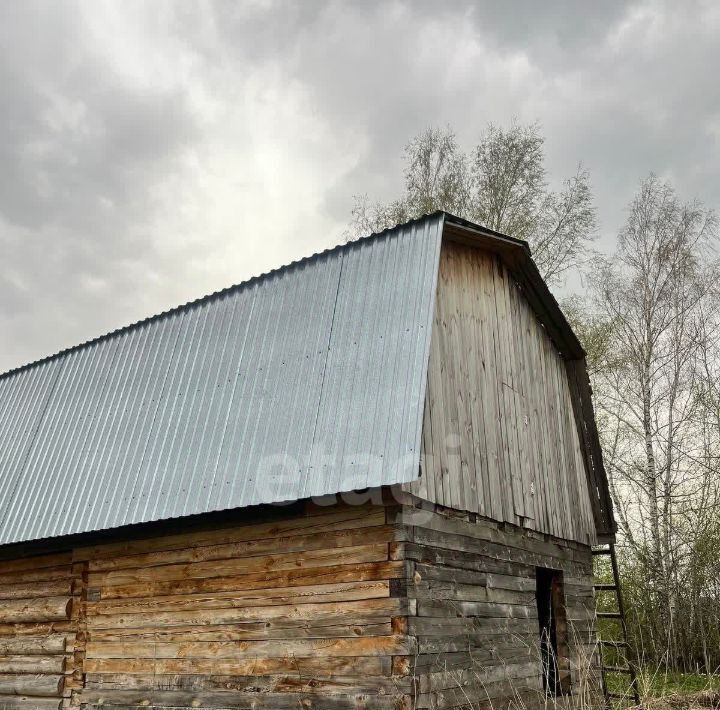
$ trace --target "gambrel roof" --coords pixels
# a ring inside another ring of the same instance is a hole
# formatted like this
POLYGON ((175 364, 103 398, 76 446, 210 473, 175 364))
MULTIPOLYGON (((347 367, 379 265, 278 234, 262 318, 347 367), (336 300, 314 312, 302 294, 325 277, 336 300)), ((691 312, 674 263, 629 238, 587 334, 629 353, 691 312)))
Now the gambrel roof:
MULTIPOLYGON (((585 354, 531 262, 527 245, 440 212, 335 248, 0 376, 0 544, 42 539, 255 505, 413 481, 419 476, 420 442, 434 301, 441 241, 448 233, 498 252, 525 286, 526 295, 565 359, 580 362, 585 354)), ((612 526, 601 463, 584 380, 579 376, 579 427, 585 429, 588 473, 601 501, 600 526, 612 526)))

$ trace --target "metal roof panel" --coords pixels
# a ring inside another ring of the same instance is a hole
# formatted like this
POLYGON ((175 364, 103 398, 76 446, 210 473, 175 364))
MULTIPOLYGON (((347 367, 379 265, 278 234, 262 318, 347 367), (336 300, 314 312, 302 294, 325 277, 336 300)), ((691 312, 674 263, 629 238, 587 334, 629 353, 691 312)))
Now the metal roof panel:
POLYGON ((409 481, 418 477, 419 448, 433 304, 444 215, 435 214, 389 231, 347 244, 53 356, 0 377, 0 544, 40 539, 189 515, 409 481))

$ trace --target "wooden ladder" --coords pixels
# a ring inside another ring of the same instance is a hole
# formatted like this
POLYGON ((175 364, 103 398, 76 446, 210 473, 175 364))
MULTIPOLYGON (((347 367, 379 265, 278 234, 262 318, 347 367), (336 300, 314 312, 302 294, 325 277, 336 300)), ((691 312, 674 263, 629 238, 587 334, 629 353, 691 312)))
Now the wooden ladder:
POLYGON ((634 702, 636 706, 641 706, 638 683, 637 672, 628 641, 627 629, 616 554, 614 544, 608 544, 596 547, 592 551, 593 557, 602 556, 609 556, 611 564, 613 583, 595 583, 594 587, 597 605, 597 592, 614 592, 616 603, 616 611, 596 611, 597 619, 608 619, 617 621, 621 635, 620 640, 599 639, 602 682, 602 686, 608 708, 613 708, 613 702, 634 702), (625 674, 629 680, 628 692, 623 694, 612 692, 608 689, 607 678, 607 673, 625 674), (607 665, 606 660, 606 654, 608 650, 621 651, 623 655, 624 664, 607 665))

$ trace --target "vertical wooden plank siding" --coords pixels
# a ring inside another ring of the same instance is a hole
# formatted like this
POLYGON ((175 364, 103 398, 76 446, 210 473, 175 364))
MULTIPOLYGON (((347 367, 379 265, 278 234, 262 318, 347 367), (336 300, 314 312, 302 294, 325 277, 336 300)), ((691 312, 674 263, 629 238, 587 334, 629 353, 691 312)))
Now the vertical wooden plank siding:
POLYGON ((446 240, 442 247, 430 358, 424 427, 422 480, 406 486, 407 490, 429 501, 588 545, 596 541, 594 520, 566 365, 512 277, 498 257, 473 247, 446 240))

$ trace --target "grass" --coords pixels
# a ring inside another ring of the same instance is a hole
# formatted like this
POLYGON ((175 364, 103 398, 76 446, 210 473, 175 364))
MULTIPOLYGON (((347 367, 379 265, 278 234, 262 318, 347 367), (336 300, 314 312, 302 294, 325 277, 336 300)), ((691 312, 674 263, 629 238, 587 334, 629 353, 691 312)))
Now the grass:
POLYGON ((713 675, 709 676, 698 674, 668 673, 659 671, 653 673, 645 672, 641 674, 641 683, 645 695, 655 697, 669 695, 680 695, 693 694, 701 691, 710 690, 720 691, 720 675, 713 675))
MULTIPOLYGON (((665 672, 659 669, 648 669, 640 672, 639 677, 641 696, 646 697, 661 697, 669 695, 686 695, 708 690, 720 691, 720 675, 711 675, 684 673, 673 673, 665 672)), ((629 681, 629 677, 623 674, 607 673, 608 688, 613 692, 620 693, 627 692, 629 681)))
MULTIPOLYGON (((720 675, 716 674, 710 676, 701 674, 664 672, 660 669, 644 668, 639 675, 639 688, 643 699, 642 704, 643 708, 654 710, 720 710, 720 675)), ((608 674, 607 681, 610 690, 620 694, 628 692, 628 676, 617 674, 608 674)))

